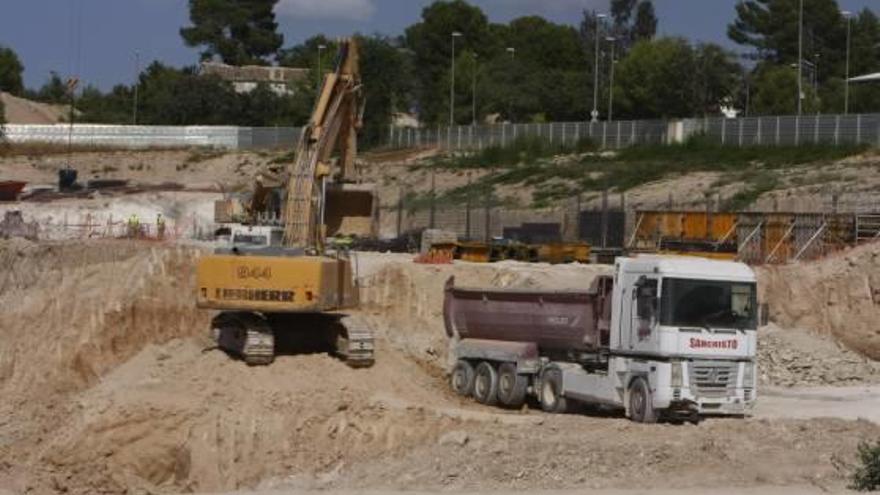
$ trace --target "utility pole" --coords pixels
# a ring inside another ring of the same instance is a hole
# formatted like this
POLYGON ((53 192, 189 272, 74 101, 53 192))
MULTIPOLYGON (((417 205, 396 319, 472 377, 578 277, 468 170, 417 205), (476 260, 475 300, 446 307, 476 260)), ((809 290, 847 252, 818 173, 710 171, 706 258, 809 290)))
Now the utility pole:
POLYGON ((139 85, 140 61, 140 55, 137 50, 135 53, 135 76, 133 92, 133 100, 132 121, 132 125, 137 125, 138 111, 139 85))
POLYGON ((804 0, 799 0, 799 14, 798 37, 798 84, 797 107, 797 114, 801 116, 802 112, 803 88, 802 84, 803 72, 803 20, 804 0))
POLYGON ((454 111, 455 103, 455 39, 463 35, 460 32, 454 31, 451 34, 452 53, 451 60, 451 69, 450 92, 450 115, 449 124, 451 128, 455 123, 455 116, 454 111))
POLYGON ((476 107, 477 97, 477 92, 476 88, 478 65, 478 55, 475 53, 473 53, 473 61, 472 86, 472 127, 476 127, 477 117, 476 107))
POLYGON ((609 93, 608 110, 607 121, 613 121, 613 99, 614 79, 615 63, 616 65, 615 54, 616 37, 607 37, 606 41, 610 42, 611 46, 610 70, 609 93))
MULTIPOLYGON (((510 96, 508 103, 508 118, 512 124, 514 120, 512 112, 512 96, 510 96)), ((513 47, 507 47, 506 52, 510 53, 512 65, 515 67, 515 59, 516 49, 513 47)), ((513 81, 512 74, 510 75, 513 81)))
POLYGON ((322 85, 323 81, 322 66, 322 50, 326 49, 326 45, 320 44, 317 48, 318 53, 317 68, 318 66, 317 89, 317 93, 320 95, 322 85))
POLYGON ((844 114, 848 116, 849 110, 849 99, 850 59, 851 37, 851 27, 852 13, 848 11, 843 11, 842 14, 847 20, 846 58, 845 81, 845 97, 844 114))
POLYGON ((597 122, 599 114, 597 106, 598 102, 599 67, 599 49, 601 25, 601 20, 605 18, 607 14, 596 14, 596 23, 594 65, 594 69, 593 108, 591 114, 591 122, 597 122))

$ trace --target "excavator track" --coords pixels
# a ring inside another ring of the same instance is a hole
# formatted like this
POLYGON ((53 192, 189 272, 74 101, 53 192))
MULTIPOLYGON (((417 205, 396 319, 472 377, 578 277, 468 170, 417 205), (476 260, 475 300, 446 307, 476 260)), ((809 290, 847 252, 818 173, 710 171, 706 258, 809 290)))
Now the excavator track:
POLYGON ((374 363, 374 333, 372 328, 361 316, 343 316, 339 321, 341 329, 337 337, 336 348, 337 354, 352 368, 371 367, 374 363))
POLYGON ((213 328, 213 334, 218 347, 232 354, 240 356, 245 363, 252 366, 267 365, 273 362, 275 353, 274 332, 266 320, 255 314, 243 313, 222 313, 214 319, 213 328))

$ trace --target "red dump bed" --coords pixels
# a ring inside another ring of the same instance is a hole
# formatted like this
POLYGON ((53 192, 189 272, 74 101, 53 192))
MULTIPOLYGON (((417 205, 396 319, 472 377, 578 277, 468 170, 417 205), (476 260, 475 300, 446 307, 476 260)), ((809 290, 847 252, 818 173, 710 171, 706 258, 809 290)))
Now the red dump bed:
POLYGON ((454 278, 447 280, 444 304, 444 320, 447 334, 451 337, 457 334, 463 339, 477 339, 535 343, 541 351, 575 351, 592 352, 608 345, 612 277, 602 276, 596 278, 588 291, 542 291, 511 289, 475 289, 454 287, 454 278))
POLYGON ((0 201, 16 201, 24 187, 25 187, 27 183, 22 181, 0 181, 0 201))

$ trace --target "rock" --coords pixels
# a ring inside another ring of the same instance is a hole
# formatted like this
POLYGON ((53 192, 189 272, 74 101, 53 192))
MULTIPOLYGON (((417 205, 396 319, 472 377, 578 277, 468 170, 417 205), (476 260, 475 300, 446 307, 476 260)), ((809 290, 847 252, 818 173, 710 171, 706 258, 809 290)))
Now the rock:
POLYGON ((469 436, 466 432, 458 430, 459 431, 454 431, 448 432, 442 435, 438 440, 438 445, 452 445, 465 446, 468 442, 470 440, 469 436))

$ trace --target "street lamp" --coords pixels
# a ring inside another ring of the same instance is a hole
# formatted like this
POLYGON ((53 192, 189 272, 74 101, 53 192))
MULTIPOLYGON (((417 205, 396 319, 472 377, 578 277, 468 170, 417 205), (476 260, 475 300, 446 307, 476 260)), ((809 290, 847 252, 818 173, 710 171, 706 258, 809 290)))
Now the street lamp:
POLYGON ((841 14, 846 18, 847 24, 846 54, 845 97, 845 109, 844 114, 848 116, 849 106, 849 89, 850 67, 850 58, 851 36, 851 27, 852 13, 848 11, 842 11, 841 14))
POLYGON ((478 56, 476 53, 472 53, 473 61, 472 84, 472 126, 476 126, 476 114, 477 116, 476 107, 477 95, 476 86, 478 66, 478 56))
POLYGON ((140 54, 138 50, 135 53, 135 78, 133 92, 132 125, 137 125, 138 110, 139 88, 140 59, 140 54))
MULTIPOLYGON (((513 97, 511 94, 508 104, 508 119, 513 123, 512 105, 512 101, 513 97)), ((511 58, 511 62, 515 62, 516 50, 514 47, 507 47, 506 49, 507 53, 509 53, 511 58)), ((511 76, 511 82, 513 79, 511 76)))
POLYGON ((593 108, 591 114, 591 118, 592 122, 597 122, 599 114, 597 107, 598 102, 599 62, 599 52, 600 34, 601 26, 600 21, 608 16, 605 14, 596 14, 596 34, 594 64, 594 83, 593 108))
POLYGON ((610 71, 609 94, 607 121, 611 121, 613 118, 613 99, 614 71, 616 62, 615 57, 615 46, 617 39, 609 36, 605 39, 611 44, 610 71))
POLYGON ((455 95, 455 39, 462 36, 462 33, 454 31, 451 34, 452 49, 451 64, 450 98, 450 127, 454 125, 455 120, 454 117, 455 95))
POLYGON ((317 48, 318 50, 318 83, 317 89, 320 94, 322 83, 323 78, 322 69, 322 58, 321 53, 327 46, 323 44, 319 44, 317 48))
POLYGON ((802 101, 804 97, 802 82, 803 74, 803 20, 804 0, 799 0, 798 43, 798 84, 797 107, 798 116, 802 114, 802 101))

